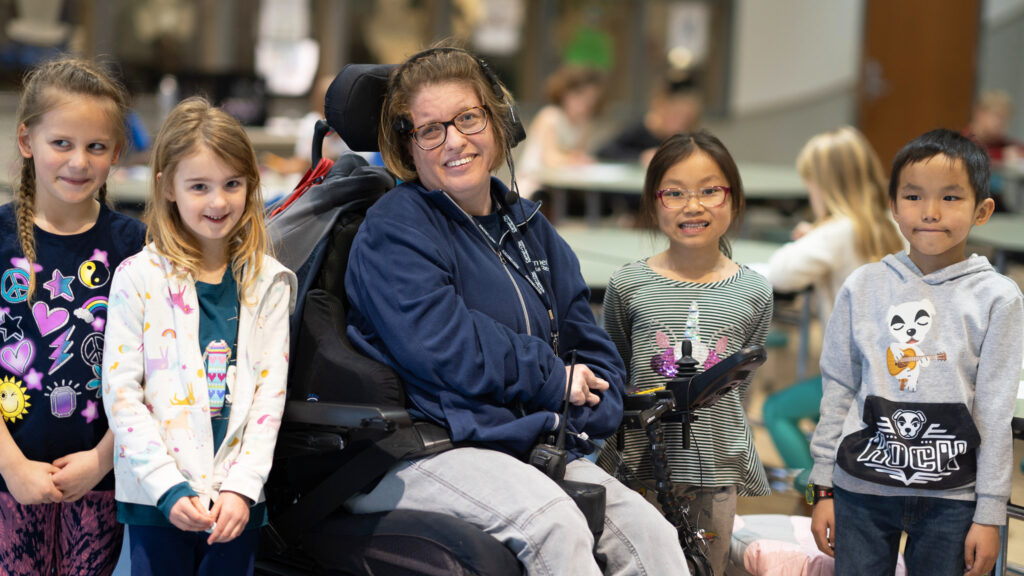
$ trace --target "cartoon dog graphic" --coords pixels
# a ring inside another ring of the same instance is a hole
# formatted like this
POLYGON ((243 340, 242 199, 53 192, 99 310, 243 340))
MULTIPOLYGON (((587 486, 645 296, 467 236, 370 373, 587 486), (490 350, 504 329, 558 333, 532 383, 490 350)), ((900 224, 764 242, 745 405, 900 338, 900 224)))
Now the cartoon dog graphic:
POLYGON ((892 418, 893 425, 897 432, 905 439, 911 440, 917 437, 927 419, 922 411, 918 410, 914 410, 898 409, 893 413, 892 418))
POLYGON ((918 346, 931 329, 935 313, 934 305, 928 299, 918 301, 907 302, 890 307, 887 314, 889 333, 896 341, 889 345, 886 351, 886 357, 889 373, 896 378, 900 385, 900 391, 916 392, 921 367, 927 366, 931 360, 946 360, 945 353, 926 355, 918 346))

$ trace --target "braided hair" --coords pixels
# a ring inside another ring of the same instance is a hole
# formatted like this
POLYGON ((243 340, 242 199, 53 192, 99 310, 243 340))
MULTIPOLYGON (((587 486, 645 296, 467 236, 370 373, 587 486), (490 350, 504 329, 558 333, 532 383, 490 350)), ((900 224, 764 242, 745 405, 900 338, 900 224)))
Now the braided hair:
MULTIPOLYGON (((58 105, 75 96, 87 96, 95 98, 108 99, 113 105, 107 109, 111 112, 111 128, 116 137, 118 149, 123 150, 127 139, 125 123, 129 107, 128 92, 112 72, 99 63, 70 56, 62 56, 40 64, 29 72, 24 79, 17 117, 17 123, 20 133, 22 125, 27 131, 39 123, 44 115, 58 105)), ((35 212, 36 176, 34 158, 23 156, 18 185, 13 188, 17 230, 21 249, 28 264, 29 285, 28 289, 29 301, 34 291, 36 282, 35 271, 36 250, 34 230, 35 212)), ((102 203, 107 203, 107 187, 105 183, 98 190, 98 200, 102 203)))

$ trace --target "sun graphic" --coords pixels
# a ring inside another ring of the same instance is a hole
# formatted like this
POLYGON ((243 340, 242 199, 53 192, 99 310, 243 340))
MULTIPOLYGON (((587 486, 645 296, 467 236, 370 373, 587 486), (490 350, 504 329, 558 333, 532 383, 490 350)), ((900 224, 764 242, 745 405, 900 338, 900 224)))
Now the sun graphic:
POLYGON ((0 413, 5 421, 12 422, 22 418, 26 414, 30 404, 26 395, 27 389, 23 387, 21 382, 16 380, 12 377, 4 377, 0 385, 0 413))

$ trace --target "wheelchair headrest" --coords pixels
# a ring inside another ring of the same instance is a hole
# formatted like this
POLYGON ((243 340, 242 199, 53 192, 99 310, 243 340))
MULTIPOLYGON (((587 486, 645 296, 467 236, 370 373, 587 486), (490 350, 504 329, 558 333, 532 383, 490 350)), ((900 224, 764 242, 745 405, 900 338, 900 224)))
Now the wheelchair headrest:
POLYGON ((328 123, 352 150, 363 152, 371 152, 378 151, 377 135, 382 105, 387 89, 387 82, 394 65, 367 64, 348 64, 339 73, 331 84, 325 96, 325 117, 328 123))

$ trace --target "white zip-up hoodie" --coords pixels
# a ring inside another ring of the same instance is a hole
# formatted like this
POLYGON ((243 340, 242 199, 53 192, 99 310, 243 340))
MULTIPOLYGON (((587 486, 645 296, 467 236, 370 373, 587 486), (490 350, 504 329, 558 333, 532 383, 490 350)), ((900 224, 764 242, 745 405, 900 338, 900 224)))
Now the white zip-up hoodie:
POLYGON ((249 295, 249 303, 240 298, 236 369, 228 379, 228 392, 232 406, 225 438, 215 455, 203 356, 198 342, 199 326, 198 302, 193 277, 175 274, 172 265, 150 245, 118 266, 111 283, 103 360, 103 403, 114 436, 115 494, 117 501, 154 506, 165 491, 186 480, 207 507, 221 491, 234 491, 256 502, 263 500, 262 489, 271 468, 275 443, 285 402, 289 343, 288 316, 294 305, 296 276, 268 255, 264 257, 262 271, 249 295))

